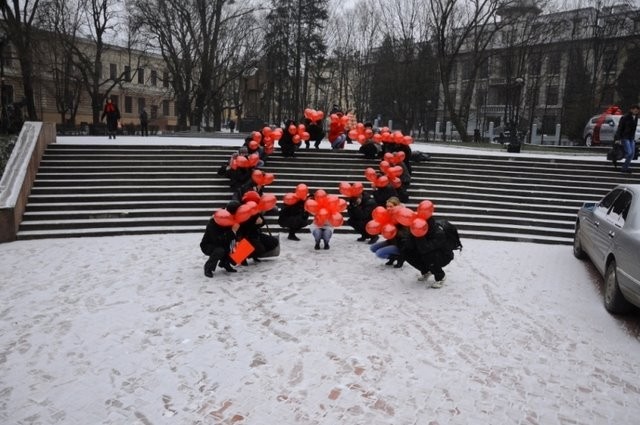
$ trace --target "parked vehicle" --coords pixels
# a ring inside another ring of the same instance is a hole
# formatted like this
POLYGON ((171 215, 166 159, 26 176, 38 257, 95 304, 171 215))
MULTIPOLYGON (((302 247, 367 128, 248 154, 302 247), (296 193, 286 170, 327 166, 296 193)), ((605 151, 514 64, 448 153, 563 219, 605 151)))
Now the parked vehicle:
MULTIPOLYGON (((593 135, 596 124, 601 115, 595 115, 586 123, 583 133, 583 138, 585 146, 610 145, 613 143, 614 137, 617 130, 620 119, 623 115, 606 115, 600 127, 600 141, 595 140, 593 135)), ((640 124, 636 130, 635 140, 640 140, 640 124)))
POLYGON ((610 313, 621 314, 630 312, 635 306, 640 308, 640 184, 625 184, 617 186, 599 202, 586 202, 579 210, 576 221, 573 248, 574 256, 580 259, 589 258, 604 278, 604 306, 610 313))

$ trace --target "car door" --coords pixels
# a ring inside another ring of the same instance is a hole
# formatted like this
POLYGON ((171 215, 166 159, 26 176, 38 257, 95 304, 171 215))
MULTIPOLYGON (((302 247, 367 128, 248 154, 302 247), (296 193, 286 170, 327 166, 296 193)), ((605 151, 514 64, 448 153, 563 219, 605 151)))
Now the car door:
POLYGON ((605 252, 607 252, 611 243, 608 233, 611 229, 611 224, 607 222, 609 212, 618 196, 624 191, 620 188, 616 188, 608 194, 595 206, 591 212, 585 215, 584 219, 581 223, 583 230, 581 233, 584 241, 584 247, 595 266, 602 273, 604 273, 604 268, 605 252))
POLYGON ((607 117, 603 123, 600 130, 600 140, 604 142, 610 142, 613 140, 616 128, 616 121, 611 117, 607 117))
POLYGON ((621 288, 625 293, 629 291, 635 294, 635 298, 640 297, 640 265, 637 259, 638 253, 638 244, 637 239, 632 230, 625 226, 628 215, 633 203, 633 195, 630 191, 625 191, 617 197, 608 215, 608 221, 613 224, 612 234, 613 244, 612 249, 615 256, 618 270, 618 281, 621 288))

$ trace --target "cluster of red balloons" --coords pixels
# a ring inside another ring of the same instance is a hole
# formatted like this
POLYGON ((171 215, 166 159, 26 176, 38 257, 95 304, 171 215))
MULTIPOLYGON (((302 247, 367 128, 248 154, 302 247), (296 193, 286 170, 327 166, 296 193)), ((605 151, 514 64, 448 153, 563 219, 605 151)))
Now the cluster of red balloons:
POLYGON ((253 171, 251 176, 252 180, 256 185, 265 186, 270 184, 274 182, 275 176, 271 173, 266 173, 261 170, 257 169, 253 171))
POLYGON ((305 201, 308 196, 308 187, 303 183, 301 183, 296 186, 296 188, 294 192, 287 193, 284 195, 283 202, 286 205, 293 205, 300 201, 305 201))
POLYGON ((427 221, 433 214, 434 210, 434 206, 432 202, 428 200, 422 200, 415 211, 407 207, 403 206, 398 206, 388 209, 380 206, 375 208, 372 213, 372 219, 366 225, 366 230, 368 234, 375 235, 381 234, 386 239, 393 239, 397 233, 397 224, 404 226, 409 227, 411 234, 417 237, 424 237, 428 231, 428 226, 427 221))
POLYGON ((314 223, 318 226, 324 226, 327 222, 334 227, 338 227, 342 225, 344 220, 342 213, 347 207, 347 202, 336 195, 328 195, 325 190, 320 189, 315 192, 313 199, 310 198, 306 200, 304 206, 305 210, 314 216, 314 223))
POLYGON ((264 146, 264 150, 266 154, 271 154, 274 150, 274 146, 275 142, 281 139, 283 132, 281 128, 271 129, 271 127, 265 126, 260 132, 256 131, 252 132, 252 139, 249 143, 249 149, 256 150, 261 144, 264 146))
POLYGON ((303 124, 298 124, 297 126, 291 123, 287 130, 292 137, 293 143, 298 145, 302 141, 309 140, 310 134, 306 130, 306 126, 303 124))
POLYGON ((398 151, 394 152, 389 152, 385 153, 383 159, 389 163, 393 165, 396 165, 401 163, 405 160, 406 156, 405 152, 401 151, 398 151))
POLYGON ((330 130, 337 132, 344 132, 345 129, 350 120, 349 116, 335 113, 330 115, 330 130))
POLYGON ((349 139, 356 141, 361 144, 363 144, 368 140, 373 138, 376 143, 381 143, 381 136, 374 133, 372 129, 365 127, 363 123, 357 123, 355 127, 351 129, 348 133, 349 139), (377 138, 374 136, 379 136, 377 138))
POLYGON ((324 118, 324 112, 319 110, 315 110, 310 108, 306 108, 304 111, 304 117, 308 119, 312 122, 316 122, 316 123, 320 121, 324 118))
POLYGON ((380 136, 380 141, 384 143, 392 143, 408 145, 413 142, 413 138, 408 135, 404 135, 401 131, 397 130, 392 132, 388 127, 382 127, 379 134, 380 136))
POLYGON ((272 209, 276 206, 277 200, 276 196, 272 194, 265 194, 261 195, 255 191, 248 191, 243 195, 242 200, 244 203, 253 202, 256 204, 257 208, 255 211, 255 215, 259 212, 268 211, 272 209))
POLYGON ((254 153, 247 156, 241 155, 236 156, 231 162, 230 167, 234 170, 238 168, 251 168, 255 167, 258 163, 260 159, 258 154, 254 153))
POLYGON ((345 182, 341 182, 339 185, 339 192, 344 196, 348 198, 352 198, 360 196, 363 192, 364 188, 362 183, 358 182, 352 184, 345 182))

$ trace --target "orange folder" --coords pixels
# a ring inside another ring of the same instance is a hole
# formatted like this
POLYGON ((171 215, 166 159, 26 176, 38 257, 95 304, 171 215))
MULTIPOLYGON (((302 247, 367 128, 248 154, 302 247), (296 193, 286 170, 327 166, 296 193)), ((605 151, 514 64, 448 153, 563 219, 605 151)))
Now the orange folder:
POLYGON ((231 259, 236 263, 234 264, 239 264, 243 262, 255 249, 254 247, 247 239, 243 238, 236 244, 233 252, 229 255, 231 259))

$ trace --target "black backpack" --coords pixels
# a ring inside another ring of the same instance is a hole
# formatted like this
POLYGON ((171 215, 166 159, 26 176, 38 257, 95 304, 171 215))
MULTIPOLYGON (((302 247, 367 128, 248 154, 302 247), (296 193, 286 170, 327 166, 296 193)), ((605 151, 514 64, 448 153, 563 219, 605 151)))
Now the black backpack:
POLYGON ((441 226, 444 232, 446 242, 445 249, 449 251, 459 250, 461 251, 463 247, 460 240, 457 228, 450 221, 443 219, 439 219, 441 220, 436 220, 436 223, 441 226))

